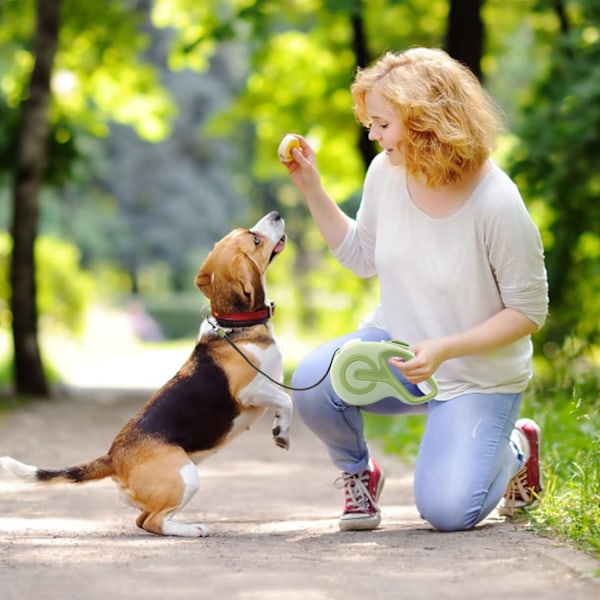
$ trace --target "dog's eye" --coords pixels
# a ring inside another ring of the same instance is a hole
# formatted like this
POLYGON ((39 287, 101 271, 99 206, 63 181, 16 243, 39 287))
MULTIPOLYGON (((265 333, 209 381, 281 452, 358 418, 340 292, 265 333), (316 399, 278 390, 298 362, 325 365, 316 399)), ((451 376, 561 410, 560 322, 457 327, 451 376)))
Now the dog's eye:
POLYGON ((259 245, 261 241, 260 237, 255 233, 251 231, 250 232, 253 237, 255 245, 259 245))

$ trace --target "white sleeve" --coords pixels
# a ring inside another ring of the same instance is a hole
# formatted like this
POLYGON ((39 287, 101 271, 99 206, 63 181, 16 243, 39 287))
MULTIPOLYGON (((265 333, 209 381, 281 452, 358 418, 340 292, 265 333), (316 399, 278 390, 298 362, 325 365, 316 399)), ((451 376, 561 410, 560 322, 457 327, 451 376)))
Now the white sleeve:
POLYGON ((495 209, 486 225, 486 247, 504 306, 520 311, 540 328, 544 324, 548 310, 548 288, 542 241, 538 229, 533 222, 515 185, 511 183, 494 203, 495 209))
POLYGON ((365 278, 376 275, 375 255, 377 227, 378 207, 381 197, 381 192, 378 188, 382 177, 381 169, 384 164, 381 159, 386 157, 381 153, 373 160, 366 174, 361 202, 355 219, 349 219, 349 226, 344 241, 332 252, 338 261, 358 276, 365 278))

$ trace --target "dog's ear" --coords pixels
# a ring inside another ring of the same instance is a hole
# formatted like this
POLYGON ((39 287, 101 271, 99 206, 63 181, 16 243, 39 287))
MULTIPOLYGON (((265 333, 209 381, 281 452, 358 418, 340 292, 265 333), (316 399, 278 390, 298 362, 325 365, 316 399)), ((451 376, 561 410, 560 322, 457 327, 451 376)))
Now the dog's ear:
POLYGON ((208 258, 201 266, 195 278, 195 284, 199 289, 207 298, 210 297, 210 288, 212 284, 212 269, 210 266, 208 258))
POLYGON ((253 308, 257 300, 257 294, 262 292, 262 286, 260 272, 256 263, 252 258, 244 254, 240 254, 235 257, 231 265, 231 269, 232 279, 237 283, 239 292, 244 299, 247 308, 253 308))
POLYGON ((237 254, 233 257, 227 256, 219 256, 215 258, 215 254, 211 253, 202 265, 195 278, 195 284, 206 297, 210 300, 214 310, 218 312, 231 312, 249 310, 264 304, 265 299, 260 270, 255 261, 249 256, 245 254, 237 254))
POLYGON ((206 257, 195 277, 195 284, 206 298, 211 298, 211 288, 213 287, 216 273, 222 270, 228 264, 228 253, 231 245, 229 242, 237 230, 235 230, 227 236, 215 244, 213 248, 206 257))

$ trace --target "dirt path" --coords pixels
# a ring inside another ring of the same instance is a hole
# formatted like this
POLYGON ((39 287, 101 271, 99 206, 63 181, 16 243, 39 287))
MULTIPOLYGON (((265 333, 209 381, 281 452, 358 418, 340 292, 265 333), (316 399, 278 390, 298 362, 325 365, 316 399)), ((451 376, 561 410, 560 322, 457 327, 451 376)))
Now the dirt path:
MULTIPOLYGON (((388 478, 381 500, 383 515, 382 528, 372 532, 338 532, 336 518, 341 505, 341 492, 331 485, 337 475, 316 439, 296 421, 289 453, 274 447, 269 436, 269 417, 221 453, 200 466, 201 489, 182 514, 185 520, 207 522, 213 535, 204 539, 157 538, 135 528, 135 510, 122 503, 112 482, 45 488, 18 482, 0 473, 0 597, 4 600, 88 600, 139 599, 332 600, 418 598, 454 599, 600 599, 600 579, 586 576, 600 567, 599 561, 493 517, 470 533, 436 534, 419 518, 412 503, 411 472, 394 457, 377 454, 388 478)), ((39 404, 0 419, 0 455, 9 454, 32 464, 56 468, 85 461, 105 451, 117 430, 146 397, 135 392, 78 393, 51 405, 39 404)))

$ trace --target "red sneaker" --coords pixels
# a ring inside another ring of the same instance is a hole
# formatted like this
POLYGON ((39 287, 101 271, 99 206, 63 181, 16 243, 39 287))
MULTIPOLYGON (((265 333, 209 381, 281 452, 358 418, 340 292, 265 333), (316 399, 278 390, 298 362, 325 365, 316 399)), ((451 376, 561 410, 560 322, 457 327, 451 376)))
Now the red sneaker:
POLYGON ((540 465, 540 452, 541 432, 539 427, 532 419, 519 419, 514 427, 523 434, 529 446, 529 458, 522 469, 510 480, 506 491, 498 509, 499 514, 506 516, 512 516, 517 510, 533 506, 540 498, 543 493, 543 486, 540 465))
POLYGON ((341 483, 345 493, 345 502, 343 512, 339 520, 339 527, 341 531, 360 530, 369 530, 377 528, 382 518, 377 503, 385 480, 383 472, 371 458, 368 468, 361 473, 355 474, 343 473, 341 477, 336 481, 341 483))

